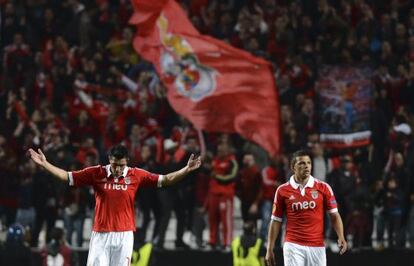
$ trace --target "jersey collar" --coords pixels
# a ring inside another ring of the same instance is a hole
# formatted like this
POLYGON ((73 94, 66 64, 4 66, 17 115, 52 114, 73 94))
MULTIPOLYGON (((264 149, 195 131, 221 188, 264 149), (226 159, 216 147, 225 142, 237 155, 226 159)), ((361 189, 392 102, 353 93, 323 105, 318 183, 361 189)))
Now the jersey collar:
MULTIPOLYGON (((291 186, 295 189, 299 188, 300 184, 299 184, 294 180, 294 176, 292 175, 290 178, 289 182, 291 186)), ((314 186, 315 180, 314 182, 314 177, 312 176, 310 176, 308 180, 308 181, 304 187, 304 188, 308 187, 312 188, 314 186)))
MULTIPOLYGON (((112 173, 111 174, 110 168, 110 164, 109 164, 105 166, 106 173, 108 178, 110 177, 112 173)), ((129 168, 127 165, 124 169, 122 174, 121 177, 126 177, 127 173, 129 169, 129 168)))

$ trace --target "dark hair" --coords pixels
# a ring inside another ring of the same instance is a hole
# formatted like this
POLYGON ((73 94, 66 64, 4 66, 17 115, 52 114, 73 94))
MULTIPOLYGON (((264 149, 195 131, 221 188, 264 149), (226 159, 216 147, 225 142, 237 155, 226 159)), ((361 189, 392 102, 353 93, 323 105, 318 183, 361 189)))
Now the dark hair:
POLYGON ((303 156, 307 156, 312 159, 311 152, 308 150, 299 150, 295 152, 291 155, 290 160, 290 168, 294 168, 293 167, 296 162, 296 158, 299 157, 303 156))
POLYGON ((51 239, 53 239, 57 241, 59 241, 63 239, 64 237, 64 230, 61 228, 55 227, 53 228, 52 229, 50 234, 51 239))
POLYGON ((395 120, 397 124, 406 123, 406 118, 402 115, 396 115, 395 118, 395 120))
POLYGON ((256 226, 256 222, 254 220, 248 219, 243 225, 243 231, 245 235, 252 235, 256 234, 256 230, 257 230, 256 226))
POLYGON ((108 155, 109 157, 113 157, 118 160, 125 159, 123 158, 128 159, 128 151, 126 147, 120 144, 114 146, 109 150, 108 155))
POLYGON ((64 231, 62 228, 58 228, 56 227, 51 230, 51 239, 49 243, 47 244, 46 249, 48 254, 54 257, 58 255, 60 253, 61 243, 64 238, 64 231))

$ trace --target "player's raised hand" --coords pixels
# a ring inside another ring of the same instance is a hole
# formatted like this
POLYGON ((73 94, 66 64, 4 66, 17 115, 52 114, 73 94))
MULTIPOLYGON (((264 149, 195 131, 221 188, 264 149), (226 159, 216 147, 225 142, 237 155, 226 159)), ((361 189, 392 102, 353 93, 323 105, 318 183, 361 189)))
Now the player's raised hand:
POLYGON ((195 158, 194 154, 191 154, 190 158, 189 159, 187 164, 189 172, 190 171, 192 171, 199 168, 201 165, 201 160, 200 156, 196 158, 195 158))
POLYGON ((345 239, 338 239, 338 243, 339 251, 340 255, 344 254, 346 252, 347 248, 347 243, 345 239))
POLYGON ((276 264, 275 258, 273 250, 267 250, 265 258, 265 262, 266 266, 275 266, 276 264))
POLYGON ((44 166, 47 162, 47 160, 45 156, 41 150, 42 149, 38 149, 38 152, 34 151, 33 149, 29 149, 29 153, 32 160, 37 164, 41 166, 44 166))

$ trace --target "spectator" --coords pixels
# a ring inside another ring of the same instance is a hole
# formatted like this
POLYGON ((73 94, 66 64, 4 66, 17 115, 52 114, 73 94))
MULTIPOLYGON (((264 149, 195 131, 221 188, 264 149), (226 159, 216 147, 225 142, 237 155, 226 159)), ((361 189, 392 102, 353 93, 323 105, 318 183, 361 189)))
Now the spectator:
POLYGON ((195 237, 195 241, 197 248, 204 248, 203 232, 207 225, 206 220, 207 220, 206 213, 207 212, 208 196, 209 191, 205 188, 208 188, 209 179, 211 175, 212 167, 212 154, 207 153, 203 160, 203 164, 200 168, 196 177, 195 186, 195 201, 193 214, 192 231, 195 237))
POLYGON ((263 168, 261 174, 262 181, 260 182, 262 187, 261 188, 262 193, 261 204, 261 226, 259 234, 260 238, 266 243, 267 242, 268 226, 270 222, 270 218, 269 214, 272 210, 274 197, 277 187, 282 184, 284 180, 282 179, 283 175, 280 166, 280 158, 276 157, 271 157, 269 165, 263 168))
POLYGON ((57 213, 57 185, 53 180, 51 176, 37 170, 36 174, 33 178, 33 186, 34 206, 36 215, 35 218, 35 223, 31 239, 31 247, 38 247, 39 235, 42 229, 45 222, 46 222, 46 239, 49 240, 51 231, 54 226, 57 213))
POLYGON ((354 188, 355 188, 356 178, 352 171, 353 171, 353 163, 352 158, 348 155, 344 155, 341 159, 341 167, 333 171, 328 177, 327 181, 332 187, 332 188, 336 193, 336 197, 338 205, 338 208, 341 212, 345 221, 350 214, 351 209, 349 205, 351 201, 350 202, 350 197, 354 188))
POLYGON ((14 224, 8 228, 6 241, 4 245, 0 247, 0 261, 1 265, 11 265, 22 266, 31 265, 31 251, 25 241, 25 230, 23 226, 19 224, 14 224))
POLYGON ((370 239, 372 231, 371 232, 370 213, 372 210, 371 206, 373 200, 366 182, 359 177, 356 178, 355 186, 350 197, 350 212, 349 216, 345 222, 345 226, 347 227, 348 236, 352 236, 352 248, 360 248, 366 246, 370 246, 371 244, 369 241, 367 244, 367 239, 371 240, 370 239))
POLYGON ((63 229, 54 227, 51 233, 51 239, 43 249, 41 252, 42 262, 42 266, 52 266, 57 265, 68 266, 73 265, 72 252, 70 248, 66 245, 65 240, 64 233, 63 229))
POLYGON ((262 197, 262 183, 261 185, 262 180, 259 169, 256 164, 254 156, 251 154, 245 154, 243 157, 243 165, 239 172, 236 187, 237 196, 238 196, 241 202, 241 210, 243 222, 248 223, 246 222, 251 221, 256 222, 259 216, 259 207, 260 201, 262 197))
POLYGON ((233 225, 233 199, 235 195, 235 180, 238 169, 238 164, 235 157, 231 152, 231 147, 225 142, 218 145, 217 153, 212 162, 212 173, 209 184, 208 207, 208 216, 210 233, 209 242, 210 246, 214 249, 217 248, 218 243, 219 225, 222 225, 221 243, 224 248, 229 248, 232 239, 233 225))
MULTIPOLYGON (((82 247, 83 243, 83 232, 84 222, 86 214, 87 198, 87 192, 85 189, 77 188, 67 188, 67 189, 64 195, 64 211, 63 216, 66 233, 66 240, 69 245, 72 245, 72 235, 75 230, 76 236, 76 247, 82 247)), ((85 167, 93 166, 95 164, 85 164, 85 167)), ((90 163, 93 163, 94 161, 90 159, 90 163)))
MULTIPOLYGON (((164 248, 165 235, 170 221, 172 211, 174 211, 177 221, 176 232, 175 247, 180 248, 190 248, 183 240, 183 237, 186 225, 186 192, 182 182, 173 188, 164 188, 158 191, 157 191, 161 204, 162 213, 160 220, 160 227, 156 242, 156 247, 160 249, 164 248)), ((164 148, 166 152, 164 166, 166 172, 170 171, 172 169, 176 169, 181 164, 181 160, 184 158, 183 153, 178 150, 178 144, 169 139, 164 140, 164 148), (182 155, 177 156, 178 154, 182 155)))
POLYGON ((33 201, 33 178, 36 178, 36 167, 34 163, 29 161, 27 161, 20 167, 19 171, 21 175, 20 185, 19 190, 19 203, 18 201, 19 206, 17 210, 16 218, 16 222, 20 224, 24 227, 28 227, 31 231, 34 227, 35 219, 35 211, 33 201))
POLYGON ((384 229, 387 229, 388 237, 388 247, 401 247, 406 243, 402 243, 403 238, 402 234, 406 232, 401 230, 401 226, 403 210, 403 200, 404 196, 398 183, 394 176, 386 180, 384 189, 379 195, 378 201, 383 202, 384 208, 382 212, 382 216, 383 224, 377 225, 377 235, 380 247, 384 247, 384 243, 382 243, 384 235, 384 229))
POLYGON ((312 145, 313 167, 313 176, 318 179, 322 181, 326 181, 328 175, 329 175, 331 168, 328 160, 325 156, 324 154, 324 150, 321 144, 320 143, 316 143, 312 145))
MULTIPOLYGON (((138 203, 138 207, 143 216, 143 222, 140 230, 147 232, 148 227, 151 220, 151 212, 155 219, 155 223, 152 234, 150 239, 155 240, 158 235, 159 235, 160 231, 161 214, 160 203, 157 197, 157 193, 156 188, 147 187, 142 189, 137 198, 138 203)), ((159 167, 156 162, 152 149, 147 144, 141 148, 141 160, 138 166, 146 171, 159 172, 159 167)))

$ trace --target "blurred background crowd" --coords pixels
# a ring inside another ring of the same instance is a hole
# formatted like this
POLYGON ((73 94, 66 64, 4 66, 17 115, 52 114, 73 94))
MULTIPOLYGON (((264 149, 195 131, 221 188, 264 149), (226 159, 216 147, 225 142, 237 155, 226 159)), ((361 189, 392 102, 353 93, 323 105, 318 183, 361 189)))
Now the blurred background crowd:
POLYGON ((22 225, 29 236, 25 238, 32 247, 39 247, 39 233, 45 229, 47 243, 54 239, 56 221, 63 221, 67 244, 74 246, 88 245, 83 239, 85 220, 93 216, 94 196, 90 189, 72 189, 37 168, 27 155, 28 147, 41 148, 51 162, 69 171, 107 162, 106 150, 114 144, 124 143, 131 153, 130 165, 165 174, 186 163, 189 153, 203 154, 204 158, 203 168, 173 188, 139 191, 137 199, 139 229, 160 248, 164 247, 167 228, 173 212, 177 222, 174 247, 186 248, 183 233, 191 232, 196 246, 202 248, 207 242, 213 247, 218 244, 229 245, 228 230, 233 230, 234 219, 258 221, 260 236, 265 240, 275 189, 290 176, 288 157, 296 149, 309 148, 313 154, 313 176, 330 184, 335 192, 348 237, 353 239, 353 247, 414 247, 414 57, 414 3, 407 0, 378 1, 364 0, 335 1, 323 0, 225 0, 187 0, 179 1, 198 30, 272 62, 280 100, 281 116, 282 154, 271 157, 262 149, 236 135, 200 132, 173 111, 167 100, 165 90, 151 65, 141 59, 131 46, 135 31, 127 22, 133 11, 130 1, 97 0, 93 1, 65 0, 60 1, 30 0, 24 1, 0 0, 1 11, 0 76, 0 216, 2 232, 15 223, 22 225), (349 149, 333 150, 319 142, 318 97, 315 84, 320 66, 327 65, 368 64, 375 69, 371 119, 372 138, 369 146, 349 149), (231 205, 240 216, 230 217, 216 216, 219 208, 210 198, 224 186, 229 199, 235 197, 240 204, 231 205), (203 235, 206 230, 217 232, 220 221, 225 233, 220 237, 203 235), (226 183, 219 180, 220 174, 228 177, 226 183))

